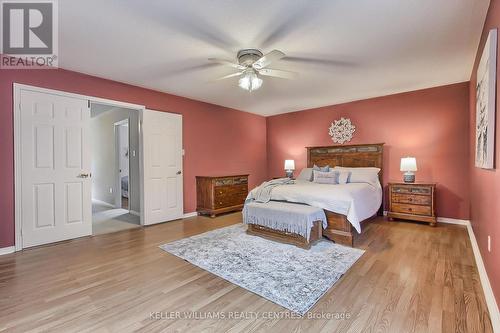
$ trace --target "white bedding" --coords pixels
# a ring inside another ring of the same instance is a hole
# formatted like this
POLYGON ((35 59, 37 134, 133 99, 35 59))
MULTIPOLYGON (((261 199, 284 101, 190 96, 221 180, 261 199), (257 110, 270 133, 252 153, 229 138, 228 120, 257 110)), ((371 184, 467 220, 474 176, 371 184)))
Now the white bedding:
MULTIPOLYGON (((298 180, 293 184, 277 186, 273 188, 271 194, 271 200, 279 200, 307 204, 311 206, 317 207, 347 216, 347 219, 354 227, 359 234, 361 231, 360 222, 374 215, 378 210, 382 202, 382 190, 380 184, 373 185, 366 183, 352 183, 332 185, 333 184, 320 184, 302 180, 298 180)), ((253 195, 253 193, 249 193, 249 197, 253 195)))

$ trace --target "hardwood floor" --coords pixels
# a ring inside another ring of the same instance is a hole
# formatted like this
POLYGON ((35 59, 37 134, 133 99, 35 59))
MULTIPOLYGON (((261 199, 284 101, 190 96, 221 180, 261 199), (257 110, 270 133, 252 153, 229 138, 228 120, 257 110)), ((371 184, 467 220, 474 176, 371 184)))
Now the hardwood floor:
POLYGON ((466 229, 460 226, 438 224, 435 228, 413 223, 389 222, 380 218, 366 225, 364 233, 354 241, 356 247, 366 249, 366 253, 326 295, 319 300, 310 313, 303 318, 286 318, 290 313, 283 308, 165 252, 157 248, 161 244, 239 222, 242 214, 236 213, 214 219, 199 217, 116 233, 84 238, 0 257, 0 332, 24 332, 35 331, 68 332, 82 331, 91 332, 226 332, 474 332, 492 332, 490 321, 466 229), (335 313, 348 313, 349 319, 327 319, 335 313), (198 317, 193 319, 179 318, 183 311, 198 317), (213 319, 218 314, 226 319, 213 319))

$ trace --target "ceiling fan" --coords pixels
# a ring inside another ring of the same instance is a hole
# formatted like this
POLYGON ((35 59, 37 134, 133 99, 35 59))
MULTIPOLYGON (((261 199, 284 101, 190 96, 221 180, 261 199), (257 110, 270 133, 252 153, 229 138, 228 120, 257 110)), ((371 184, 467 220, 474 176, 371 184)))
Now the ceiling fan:
POLYGON ((287 79, 292 79, 297 77, 297 73, 289 71, 266 68, 273 62, 281 59, 286 56, 284 53, 278 50, 274 50, 264 55, 259 49, 242 49, 237 54, 238 63, 223 59, 209 58, 209 60, 218 63, 235 68, 238 72, 221 77, 215 80, 221 80, 240 76, 238 83, 239 87, 250 92, 259 89, 262 85, 263 81, 260 76, 266 76, 287 79))

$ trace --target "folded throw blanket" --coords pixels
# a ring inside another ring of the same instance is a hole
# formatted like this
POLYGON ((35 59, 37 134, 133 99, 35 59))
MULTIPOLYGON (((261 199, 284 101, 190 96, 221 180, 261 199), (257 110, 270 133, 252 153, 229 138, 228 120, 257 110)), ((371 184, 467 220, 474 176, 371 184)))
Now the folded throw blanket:
POLYGON ((323 229, 327 227, 327 219, 323 209, 302 204, 282 202, 272 201, 265 203, 260 203, 255 201, 245 205, 243 212, 243 222, 246 224, 253 224, 267 227, 273 229, 298 234, 309 240, 310 236, 311 230, 315 221, 321 221, 323 229))
POLYGON ((296 182, 289 178, 278 178, 280 179, 275 179, 263 183, 252 191, 250 191, 245 202, 248 203, 254 201, 264 203, 268 203, 271 199, 271 193, 272 189, 280 185, 293 184, 296 182))

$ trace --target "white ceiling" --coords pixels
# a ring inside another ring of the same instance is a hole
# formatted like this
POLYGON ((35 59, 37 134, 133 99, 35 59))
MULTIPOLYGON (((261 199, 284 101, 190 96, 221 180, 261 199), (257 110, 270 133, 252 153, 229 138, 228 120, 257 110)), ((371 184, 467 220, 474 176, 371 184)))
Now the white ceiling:
POLYGON ((250 112, 265 115, 271 115, 469 80, 489 0, 265 0, 244 1, 238 0, 149 0, 59 0, 59 63, 60 67, 250 112), (269 67, 299 72, 299 78, 293 81, 266 77, 260 90, 249 93, 237 87, 237 78, 214 82, 209 80, 234 72, 231 68, 212 64, 206 59, 215 57, 234 60, 238 49, 253 47, 261 49, 265 53, 277 48, 289 56, 269 67), (322 60, 318 62, 297 61, 304 57, 322 60))

